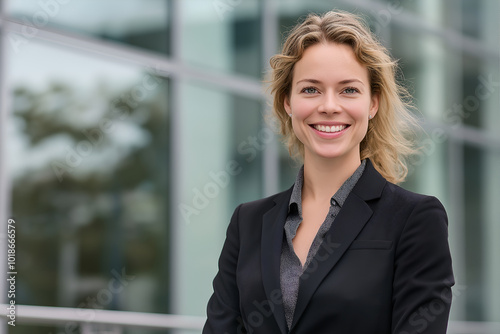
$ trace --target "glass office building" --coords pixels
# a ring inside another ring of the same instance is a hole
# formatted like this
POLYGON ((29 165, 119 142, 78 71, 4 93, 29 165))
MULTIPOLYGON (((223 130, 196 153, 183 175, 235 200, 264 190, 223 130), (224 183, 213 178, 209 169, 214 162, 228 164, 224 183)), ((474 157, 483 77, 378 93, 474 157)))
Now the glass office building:
MULTIPOLYGON (((117 318, 128 324, 144 313, 188 316, 188 326, 171 323, 170 333, 199 333, 229 218, 238 203, 263 197, 291 187, 297 170, 266 117, 270 102, 265 83, 269 57, 279 50, 284 34, 300 19, 310 12, 322 13, 334 8, 360 13, 400 63, 405 84, 414 95, 425 132, 421 136, 422 151, 412 159, 406 188, 439 197, 449 213, 449 231, 456 281, 449 333, 499 333, 500 314, 500 131, 500 4, 498 0, 328 0, 22 0, 2 0, 0 12, 0 141, 0 219, 2 254, 6 253, 8 218, 14 219, 16 228, 15 301, 19 312, 15 328, 7 324, 10 318, 1 317, 0 333, 166 333, 147 325, 125 326, 98 323, 93 314, 99 310, 115 310, 117 318), (66 308, 51 314, 51 307, 66 308), (82 322, 62 316, 72 314, 82 322)), ((7 281, 1 280, 0 304, 10 303, 7 281)), ((7 256, 1 256, 0 265, 7 269, 7 256)))

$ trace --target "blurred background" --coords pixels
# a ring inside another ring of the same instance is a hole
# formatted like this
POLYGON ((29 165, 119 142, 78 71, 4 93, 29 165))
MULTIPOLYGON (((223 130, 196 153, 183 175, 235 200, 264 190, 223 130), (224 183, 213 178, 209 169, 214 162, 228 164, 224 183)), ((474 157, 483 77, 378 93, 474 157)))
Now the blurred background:
MULTIPOLYGON (((71 308, 88 321, 83 324, 41 320, 25 324, 20 316, 15 327, 7 326, 3 317, 0 333, 31 334, 66 333, 164 333, 168 330, 94 324, 91 310, 110 310, 191 316, 192 328, 203 322, 219 255, 232 211, 239 203, 263 197, 291 187, 297 168, 264 117, 270 110, 265 83, 269 57, 278 51, 286 32, 310 12, 322 13, 332 9, 350 10, 365 17, 370 26, 401 64, 403 81, 414 96, 425 133, 421 133, 422 152, 413 158, 405 188, 438 197, 447 208, 456 282, 449 333, 500 333, 496 324, 500 322, 500 154, 500 5, 498 0, 328 0, 2 0, 0 11, 0 101, 1 105, 0 196, 0 227, 6 232, 8 217, 16 220, 17 270, 16 305, 71 308)), ((168 333, 193 333, 201 331, 177 329, 168 333)), ((123 313, 123 317, 133 322, 135 313, 123 313)), ((0 303, 8 303, 7 293, 1 292, 0 303)), ((3 255, 0 264, 5 268, 6 260, 3 255)), ((6 234, 1 232, 4 249, 6 234)), ((8 290, 3 279, 1 289, 8 290)))

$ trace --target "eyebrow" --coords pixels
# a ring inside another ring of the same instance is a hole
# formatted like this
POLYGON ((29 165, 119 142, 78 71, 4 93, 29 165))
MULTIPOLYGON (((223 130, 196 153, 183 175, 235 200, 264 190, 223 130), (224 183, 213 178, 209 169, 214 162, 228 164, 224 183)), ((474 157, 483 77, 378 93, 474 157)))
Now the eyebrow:
MULTIPOLYGON (((364 84, 361 80, 353 78, 354 79, 346 79, 339 82, 339 84, 347 84, 355 82, 358 82, 364 85, 364 84)), ((297 81, 296 84, 303 82, 307 82, 315 84, 320 84, 321 82, 321 81, 314 79, 304 79, 297 81)))

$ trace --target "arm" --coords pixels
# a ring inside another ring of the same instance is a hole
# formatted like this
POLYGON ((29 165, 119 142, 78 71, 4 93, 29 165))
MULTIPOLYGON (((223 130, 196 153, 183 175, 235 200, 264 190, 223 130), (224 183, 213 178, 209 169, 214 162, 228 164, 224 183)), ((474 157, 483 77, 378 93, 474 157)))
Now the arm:
POLYGON ((446 212, 440 202, 434 197, 426 197, 415 206, 406 223, 396 247, 395 269, 393 284, 393 300, 392 333, 397 334, 423 333, 436 334, 445 334, 447 326, 452 297, 451 288, 454 283, 448 240, 446 212))
POLYGON ((214 292, 208 303, 207 310, 207 320, 202 333, 205 334, 225 334, 246 333, 242 324, 239 308, 239 294, 236 279, 236 271, 239 252, 239 239, 238 216, 241 205, 233 213, 227 232, 226 238, 219 260, 219 270, 213 282, 213 286, 214 292))

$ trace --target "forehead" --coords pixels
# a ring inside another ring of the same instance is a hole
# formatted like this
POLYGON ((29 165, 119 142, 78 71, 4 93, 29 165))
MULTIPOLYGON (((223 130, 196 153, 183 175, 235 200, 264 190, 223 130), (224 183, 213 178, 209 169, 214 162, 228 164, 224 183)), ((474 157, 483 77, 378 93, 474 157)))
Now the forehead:
POLYGON ((359 63, 351 47, 345 44, 327 43, 318 43, 307 48, 302 57, 294 66, 293 81, 295 82, 305 78, 318 80, 324 82, 336 82, 344 80, 347 78, 360 80, 367 85, 368 81, 368 71, 366 67, 359 63))

